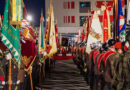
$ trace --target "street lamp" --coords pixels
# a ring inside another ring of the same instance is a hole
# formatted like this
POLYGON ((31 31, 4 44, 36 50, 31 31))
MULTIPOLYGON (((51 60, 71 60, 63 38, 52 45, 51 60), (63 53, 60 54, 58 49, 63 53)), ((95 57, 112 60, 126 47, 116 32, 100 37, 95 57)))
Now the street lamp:
POLYGON ((32 16, 30 15, 28 15, 27 18, 28 21, 32 21, 32 16))

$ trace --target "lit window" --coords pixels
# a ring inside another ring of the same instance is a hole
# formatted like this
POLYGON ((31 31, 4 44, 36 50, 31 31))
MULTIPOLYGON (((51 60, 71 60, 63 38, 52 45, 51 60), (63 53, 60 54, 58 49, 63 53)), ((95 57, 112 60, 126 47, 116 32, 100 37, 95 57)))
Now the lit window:
POLYGON ((84 26, 83 25, 86 21, 86 17, 88 16, 80 16, 80 26, 84 26))
POLYGON ((80 2, 80 13, 89 13, 87 12, 91 11, 91 3, 89 2, 80 2))

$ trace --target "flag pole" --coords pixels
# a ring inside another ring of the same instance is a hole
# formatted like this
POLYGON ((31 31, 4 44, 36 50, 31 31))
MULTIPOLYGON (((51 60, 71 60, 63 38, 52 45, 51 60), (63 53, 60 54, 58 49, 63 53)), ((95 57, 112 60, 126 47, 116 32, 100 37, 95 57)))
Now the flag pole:
POLYGON ((9 79, 8 77, 9 83, 9 88, 7 89, 11 90, 11 58, 9 61, 9 79))
POLYGON ((30 77, 31 89, 32 90, 33 90, 33 85, 31 72, 31 67, 29 70, 30 77))

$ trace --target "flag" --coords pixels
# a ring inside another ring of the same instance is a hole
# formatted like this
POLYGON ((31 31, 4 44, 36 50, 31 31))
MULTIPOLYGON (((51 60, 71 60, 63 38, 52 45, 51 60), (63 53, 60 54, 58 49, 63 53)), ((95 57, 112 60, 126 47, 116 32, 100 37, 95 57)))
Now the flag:
POLYGON ((104 9, 103 22, 103 34, 102 38, 103 36, 102 40, 103 38, 102 42, 104 43, 105 42, 110 38, 111 38, 111 29, 110 22, 110 18, 108 10, 106 6, 104 6, 105 10, 104 9))
POLYGON ((118 11, 118 0, 113 0, 113 4, 114 2, 113 7, 113 18, 114 22, 113 25, 114 23, 113 32, 113 37, 116 41, 117 39, 117 23, 118 11))
POLYGON ((128 2, 128 8, 127 19, 127 23, 130 24, 130 2, 128 2))
POLYGON ((58 28, 56 23, 55 28, 55 33, 57 46, 57 50, 59 47, 59 41, 58 32, 58 28))
POLYGON ((85 35, 84 29, 83 28, 81 39, 81 41, 84 41, 85 35))
POLYGON ((27 10, 23 0, 22 0, 23 8, 23 18, 26 18, 27 16, 27 10))
POLYGON ((62 36, 60 32, 60 48, 62 45, 62 36))
POLYGON ((89 23, 89 17, 87 20, 86 26, 85 30, 86 29, 85 33, 85 37, 84 42, 87 42, 89 31, 90 23, 89 25, 90 21, 89 23))
POLYGON ((51 18, 50 31, 49 40, 49 44, 51 47, 51 49, 48 55, 49 57, 53 56, 53 53, 54 55, 57 51, 56 37, 55 34, 55 28, 54 19, 53 6, 51 6, 52 11, 51 9, 52 13, 51 11, 51 18))
POLYGON ((80 41, 81 33, 80 29, 79 29, 77 42, 78 44, 80 41))
POLYGON ((29 70, 34 61, 36 57, 37 53, 36 45, 33 40, 29 39, 25 38, 27 39, 24 38, 23 40, 27 43, 25 43, 21 41, 21 60, 24 65, 24 70, 27 71, 29 70))
POLYGON ((4 14, 3 22, 1 36, 2 41, 5 45, 7 48, 8 46, 8 48, 12 53, 12 54, 18 63, 20 64, 20 60, 21 56, 20 51, 20 33, 18 27, 16 27, 16 29, 11 25, 9 23, 9 0, 7 0, 6 3, 4 14))
POLYGON ((44 35, 44 20, 43 16, 41 16, 40 23, 39 38, 39 53, 44 51, 45 50, 45 46, 44 35))
POLYGON ((117 37, 121 42, 125 41, 125 35, 126 37, 125 30, 126 27, 125 20, 123 13, 122 7, 121 0, 118 0, 118 11, 117 24, 117 37))
POLYGON ((91 24, 91 26, 89 32, 87 43, 86 48, 86 52, 89 53, 91 52, 90 45, 90 44, 94 43, 98 41, 101 41, 102 39, 102 31, 101 24, 99 20, 98 13, 99 12, 95 11, 93 17, 92 15, 92 20, 90 24, 91 24))
POLYGON ((21 21, 21 20, 23 17, 23 6, 22 2, 23 4, 22 0, 12 0, 12 21, 14 22, 21 21))

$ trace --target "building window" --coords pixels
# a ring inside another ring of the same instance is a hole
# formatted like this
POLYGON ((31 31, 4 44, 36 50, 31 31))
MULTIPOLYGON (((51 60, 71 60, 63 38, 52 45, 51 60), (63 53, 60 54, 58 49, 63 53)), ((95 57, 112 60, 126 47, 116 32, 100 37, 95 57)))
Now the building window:
POLYGON ((66 23, 65 20, 65 15, 64 18, 64 23, 66 23))
POLYGON ((89 2, 81 2, 79 3, 80 5, 80 11, 79 9, 80 13, 89 13, 87 12, 91 11, 91 3, 89 2))
POLYGON ((68 16, 68 23, 70 23, 70 16, 68 16))
POLYGON ((75 16, 71 16, 71 23, 75 23, 75 16))
POLYGON ((70 2, 68 2, 68 9, 70 9, 70 2))
POLYGON ((83 26, 86 21, 86 17, 88 16, 80 16, 80 26, 83 26))
POLYGON ((67 23, 67 16, 65 16, 65 23, 67 23))
POLYGON ((71 3, 71 9, 74 9, 75 7, 75 2, 73 0, 71 3))
POLYGON ((66 22, 67 24, 67 16, 64 16, 63 20, 65 24, 66 22))

